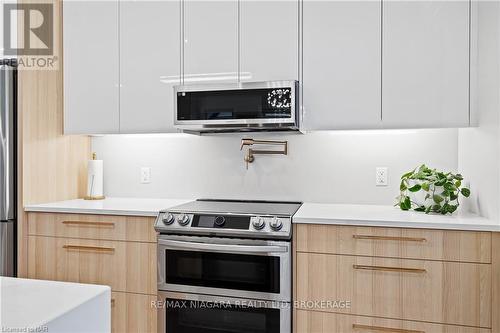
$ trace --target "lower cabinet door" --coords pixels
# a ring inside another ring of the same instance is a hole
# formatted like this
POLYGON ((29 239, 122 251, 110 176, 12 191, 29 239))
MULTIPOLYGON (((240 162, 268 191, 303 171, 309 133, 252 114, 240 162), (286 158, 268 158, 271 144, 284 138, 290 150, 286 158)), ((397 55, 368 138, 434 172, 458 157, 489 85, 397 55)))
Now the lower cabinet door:
POLYGON ((366 317, 300 310, 296 311, 295 333, 376 333, 380 332, 405 333, 491 333, 489 329, 476 328, 461 326, 434 324, 430 323, 366 317))
POLYGON ((127 292, 145 294, 156 294, 157 290, 156 277, 156 243, 148 243, 95 240, 36 236, 29 236, 28 263, 28 278, 109 285, 113 291, 127 292))
POLYGON ((491 304, 492 276, 491 265, 484 264, 432 261, 426 260, 409 260, 354 256, 297 253, 296 265, 297 273, 296 300, 301 309, 380 317, 489 328, 491 324, 492 313, 491 304))
POLYGON ((157 333, 157 311, 154 305, 156 300, 156 296, 148 295, 117 292, 113 292, 111 302, 112 326, 112 332, 115 333, 157 333))
POLYGON ((96 239, 122 241, 128 241, 156 243, 156 233, 154 229, 155 217, 127 216, 101 215, 77 214, 47 213, 41 212, 32 212, 28 214, 28 229, 29 235, 69 238, 96 239))
POLYGON ((298 252, 385 257, 424 260, 431 260, 465 262, 491 263, 491 243, 492 234, 488 232, 479 232, 469 231, 405 228, 391 228, 356 226, 316 225, 312 224, 295 224, 296 241, 295 245, 298 252))

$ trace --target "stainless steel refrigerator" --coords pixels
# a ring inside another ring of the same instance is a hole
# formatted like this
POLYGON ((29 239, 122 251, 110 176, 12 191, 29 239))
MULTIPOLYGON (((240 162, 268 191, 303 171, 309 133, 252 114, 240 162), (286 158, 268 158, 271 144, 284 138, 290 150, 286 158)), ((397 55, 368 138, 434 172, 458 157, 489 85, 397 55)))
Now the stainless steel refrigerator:
POLYGON ((16 229, 17 203, 17 67, 14 59, 0 59, 0 276, 16 276, 17 257, 16 253, 17 241, 16 229))

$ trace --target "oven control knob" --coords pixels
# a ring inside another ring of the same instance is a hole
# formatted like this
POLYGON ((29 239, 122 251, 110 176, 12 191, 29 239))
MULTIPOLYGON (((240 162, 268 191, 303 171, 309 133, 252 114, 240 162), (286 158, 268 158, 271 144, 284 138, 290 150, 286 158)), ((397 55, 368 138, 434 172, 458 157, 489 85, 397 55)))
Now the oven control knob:
POLYGON ((270 222, 270 226, 272 230, 277 231, 278 231, 282 228, 283 224, 281 220, 281 219, 276 217, 270 222))
POLYGON ((171 225, 175 220, 174 216, 170 213, 166 213, 168 214, 165 214, 162 220, 165 225, 171 225))
POLYGON ((225 223, 225 217, 223 216, 218 216, 216 217, 214 222, 217 227, 222 227, 225 223))
POLYGON ((190 220, 189 216, 185 214, 182 214, 177 217, 177 221, 181 226, 185 226, 189 224, 190 220))
POLYGON ((257 230, 260 230, 264 228, 265 227, 265 223, 264 219, 260 217, 261 218, 256 218, 252 223, 253 227, 257 230))

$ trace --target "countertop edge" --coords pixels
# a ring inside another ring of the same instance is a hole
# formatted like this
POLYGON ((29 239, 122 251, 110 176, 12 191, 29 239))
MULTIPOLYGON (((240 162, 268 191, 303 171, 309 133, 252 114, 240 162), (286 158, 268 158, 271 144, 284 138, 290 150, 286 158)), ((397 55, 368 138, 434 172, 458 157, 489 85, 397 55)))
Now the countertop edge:
POLYGON ((486 231, 493 232, 500 231, 500 225, 479 224, 449 223, 443 223, 435 222, 437 223, 422 222, 400 221, 365 220, 324 218, 309 218, 301 217, 293 219, 293 224, 307 224, 330 225, 358 226, 373 227, 411 228, 418 229, 433 229, 450 230, 473 231, 486 231))
MULTIPOLYGON (((7 277, 0 277, 0 285, 7 283, 10 287, 11 286, 17 290, 24 288, 30 290, 34 287, 47 293, 49 289, 54 290, 64 288, 69 288, 73 290, 86 288, 85 295, 80 295, 76 298, 72 298, 71 304, 68 305, 64 302, 58 306, 58 310, 48 314, 48 315, 42 318, 27 317, 30 318, 22 321, 27 325, 21 327, 43 327, 47 325, 70 312, 98 297, 102 297, 104 295, 109 295, 111 298, 111 287, 106 285, 84 284, 72 282, 34 279, 7 277), (73 302, 76 299, 77 303, 73 302)), ((0 325, 5 325, 6 327, 21 328, 17 324, 15 319, 14 322, 10 322, 0 321, 0 325)), ((9 303, 11 295, 4 296, 7 298, 3 302, 9 303)), ((14 304, 11 305, 15 307, 15 300, 20 297, 14 297, 14 304)))
POLYGON ((82 199, 74 199, 56 202, 36 204, 28 204, 23 207, 26 213, 34 212, 49 213, 84 214, 99 215, 132 216, 151 217, 156 217, 161 210, 176 206, 192 200, 188 198, 148 198, 116 197, 110 197, 103 200, 95 201, 89 201, 82 199))
MULTIPOLYGON (((304 202, 293 218, 293 224, 311 224, 382 227, 431 229, 500 232, 500 223, 483 217, 472 214, 453 217, 433 217, 417 215, 413 212, 402 215, 401 212, 397 212, 390 206, 312 203, 304 202)), ((94 203, 77 199, 51 203, 26 205, 24 208, 25 212, 102 215, 156 217, 161 209, 167 209, 193 199, 159 199, 137 198, 117 198, 108 198, 103 201, 94 203)))
POLYGON ((55 208, 45 207, 25 206, 24 211, 28 213, 32 212, 51 213, 81 214, 104 215, 127 216, 153 217, 156 217, 159 211, 126 210, 97 209, 71 208, 55 208))
POLYGON ((105 287, 106 288, 101 291, 100 291, 87 299, 83 302, 77 305, 72 307, 68 307, 67 309, 52 317, 47 319, 46 322, 36 326, 34 327, 41 327, 46 325, 66 315, 72 311, 73 311, 79 307, 84 304, 92 301, 97 298, 102 296, 104 294, 109 294, 111 300, 111 287, 103 285, 96 285, 101 287, 105 287))

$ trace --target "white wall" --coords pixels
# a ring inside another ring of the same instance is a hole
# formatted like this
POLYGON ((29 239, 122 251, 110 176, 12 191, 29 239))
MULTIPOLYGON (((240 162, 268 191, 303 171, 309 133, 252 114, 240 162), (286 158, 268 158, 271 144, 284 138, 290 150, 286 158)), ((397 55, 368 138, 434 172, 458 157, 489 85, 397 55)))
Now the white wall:
POLYGON ((477 26, 476 33, 473 37, 472 54, 473 65, 477 66, 476 70, 472 72, 471 82, 473 107, 478 128, 459 129, 459 169, 468 176, 471 183, 472 199, 465 202, 467 209, 475 211, 484 216, 497 220, 499 216, 500 180, 499 147, 500 127, 499 117, 500 105, 499 97, 500 89, 500 19, 500 4, 496 1, 483 1, 477 3, 473 13, 473 26, 477 26))
POLYGON ((241 135, 199 136, 178 134, 164 135, 122 135, 98 137, 93 138, 93 148, 105 162, 105 192, 106 196, 197 198, 201 197, 312 201, 317 202, 382 204, 392 204, 399 191, 399 176, 424 162, 433 167, 455 171, 457 167, 457 129, 437 130, 339 131, 335 132, 320 132, 303 135, 275 135, 270 134, 246 135, 257 138, 289 139, 289 156, 258 156, 246 171, 240 146, 241 135), (375 187, 375 170, 377 166, 389 167, 389 187, 375 187), (140 184, 140 167, 152 167, 152 183, 140 184))

